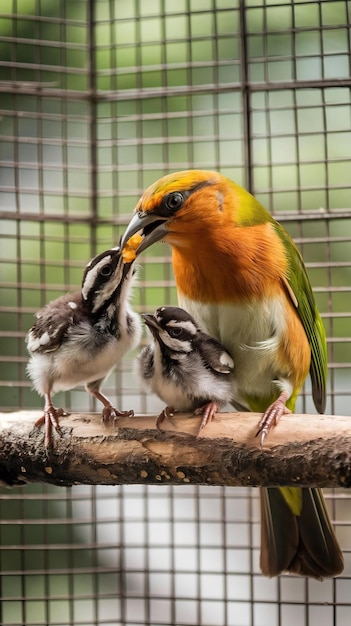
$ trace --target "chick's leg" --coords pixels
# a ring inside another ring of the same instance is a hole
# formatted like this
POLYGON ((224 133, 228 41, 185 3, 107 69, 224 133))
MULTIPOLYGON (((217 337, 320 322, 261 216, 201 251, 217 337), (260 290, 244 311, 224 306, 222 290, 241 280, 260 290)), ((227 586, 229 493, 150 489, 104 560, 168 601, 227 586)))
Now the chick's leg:
POLYGON ((202 418, 199 429, 197 434, 199 435, 201 431, 207 424, 211 422, 214 416, 219 410, 218 405, 214 402, 210 402, 202 406, 197 408, 194 412, 195 415, 202 415, 202 418))
MULTIPOLYGON (((210 402, 194 410, 194 415, 202 415, 202 419, 196 436, 198 436, 203 428, 210 422, 211 422, 214 416, 219 410, 219 406, 214 402, 210 402)), ((158 430, 162 432, 161 425, 164 420, 170 420, 177 411, 171 406, 167 405, 161 412, 158 416, 156 420, 156 426, 158 430)), ((177 431, 177 435, 183 435, 188 436, 188 433, 181 433, 177 431)))
POLYGON ((65 415, 65 411, 61 408, 55 408, 53 405, 50 392, 44 394, 45 402, 44 411, 44 415, 35 422, 35 426, 39 427, 43 424, 45 424, 45 432, 44 443, 46 451, 52 447, 52 427, 61 435, 61 429, 59 424, 58 419, 64 415, 65 415))
POLYGON ((166 406, 161 412, 158 416, 156 420, 156 426, 159 431, 163 431, 162 430, 160 426, 161 424, 165 419, 170 420, 170 419, 173 415, 175 411, 175 409, 174 408, 170 406, 166 406))
POLYGON ((100 385, 103 379, 102 380, 90 382, 86 386, 87 391, 94 397, 101 402, 104 406, 102 413, 102 421, 105 423, 111 422, 114 423, 118 417, 134 417, 134 410, 121 411, 112 405, 108 398, 100 392, 100 385))

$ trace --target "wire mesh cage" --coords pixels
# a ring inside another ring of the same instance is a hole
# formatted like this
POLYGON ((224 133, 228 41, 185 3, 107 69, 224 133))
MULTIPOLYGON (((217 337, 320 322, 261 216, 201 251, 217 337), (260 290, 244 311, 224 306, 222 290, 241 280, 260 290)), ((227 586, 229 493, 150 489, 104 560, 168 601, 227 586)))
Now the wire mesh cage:
MULTIPOLYGON (((192 168, 216 169, 250 190, 290 232, 302 251, 328 335, 329 369, 327 413, 350 415, 351 219, 350 3, 345 0, 294 1, 273 0, 2 0, 0 8, 0 118, 1 132, 0 245, 1 411, 42 407, 25 373, 27 356, 24 338, 36 311, 48 301, 79 286, 85 264, 92 255, 117 243, 143 188, 165 173, 192 168)), ((328 502, 345 557, 345 571, 339 578, 321 583, 293 576, 265 579, 258 568, 259 510, 256 490, 246 488, 141 486, 106 487, 33 485, 0 492, 1 625, 144 625, 289 626, 297 622, 302 625, 347 626, 350 620, 350 499, 347 490, 327 491, 328 502)), ((152 311, 157 305, 177 302, 168 246, 159 244, 144 254, 132 304, 138 312, 152 311)), ((163 407, 158 400, 141 392, 133 372, 133 354, 129 354, 105 383, 106 392, 124 408, 153 413, 163 407)), ((96 410, 83 388, 64 393, 57 402, 72 410, 96 410)), ((308 383, 298 402, 298 411, 314 412, 308 383)))

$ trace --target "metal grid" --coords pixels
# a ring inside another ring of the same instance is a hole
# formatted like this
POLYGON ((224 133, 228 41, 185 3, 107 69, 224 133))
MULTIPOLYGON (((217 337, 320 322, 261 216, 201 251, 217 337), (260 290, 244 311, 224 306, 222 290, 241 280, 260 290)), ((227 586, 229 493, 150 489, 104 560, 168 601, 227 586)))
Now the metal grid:
MULTIPOLYGON (((0 10, 0 100, 1 118, 0 261, 1 411, 42 406, 25 376, 26 353, 23 339, 36 311, 44 302, 78 286, 86 260, 118 239, 143 188, 164 173, 190 167, 217 169, 251 190, 289 230, 302 249, 328 334, 330 370, 328 412, 350 415, 351 218, 350 164, 351 113, 350 92, 350 4, 345 1, 236 0, 2 0, 0 10)), ((262 578, 258 568, 259 524, 257 493, 250 489, 139 487, 104 488, 33 486, 1 492, 0 508, 1 624, 94 625, 124 625, 287 626, 294 625, 347 626, 350 613, 350 500, 347 492, 331 493, 328 500, 345 555, 345 572, 339 579, 322 583, 284 576, 275 581, 262 578)), ((145 311, 176 300, 168 249, 160 244, 144 255, 134 302, 136 310, 145 311)), ((140 393, 133 375, 131 354, 105 385, 108 394, 135 411, 156 411, 161 405, 140 393)), ((74 410, 94 409, 86 393, 79 389, 63 395, 57 402, 74 410)), ((297 409, 313 411, 308 384, 297 409)))

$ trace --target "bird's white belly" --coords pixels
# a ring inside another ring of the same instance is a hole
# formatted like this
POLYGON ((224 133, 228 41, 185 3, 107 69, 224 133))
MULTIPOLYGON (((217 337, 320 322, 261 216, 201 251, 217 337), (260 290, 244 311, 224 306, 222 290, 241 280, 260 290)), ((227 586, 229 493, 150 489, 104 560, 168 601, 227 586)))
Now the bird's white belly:
POLYGON ((194 401, 190 399, 186 393, 179 387, 175 385, 173 381, 168 382, 164 379, 161 385, 156 384, 153 386, 153 390, 161 399, 167 405, 177 409, 179 411, 191 411, 194 407, 194 401))
POLYGON ((245 397, 252 395, 265 397, 271 393, 272 388, 277 388, 277 380, 279 376, 276 363, 277 350, 286 327, 284 302, 282 297, 278 297, 265 301, 256 302, 254 306, 249 304, 240 305, 234 304, 204 304, 179 296, 179 304, 194 317, 205 332, 218 339, 234 359, 233 386, 234 399, 242 403, 245 397))
POLYGON ((134 335, 129 335, 125 329, 121 329, 121 334, 118 339, 110 336, 109 340, 104 346, 94 349, 95 337, 93 331, 90 336, 87 327, 83 334, 75 329, 66 345, 62 345, 58 350, 51 353, 41 354, 33 353, 27 367, 35 388, 41 396, 50 390, 54 393, 70 389, 80 384, 87 383, 105 378, 108 374, 127 351, 132 349, 139 340, 139 320, 134 335))
POLYGON ((122 347, 116 339, 107 346, 89 357, 85 350, 77 351, 74 356, 67 350, 67 357, 63 362, 61 358, 54 361, 54 366, 57 378, 53 388, 54 391, 59 390, 68 389, 81 383, 86 383, 104 378, 116 364, 123 352, 122 347), (74 385, 71 384, 74 380, 74 385))
POLYGON ((41 395, 51 389, 53 393, 73 388, 79 384, 86 383, 104 378, 114 366, 118 360, 120 351, 116 345, 112 344, 95 355, 88 355, 86 350, 75 349, 74 355, 68 349, 65 356, 61 351, 60 355, 53 353, 50 356, 46 354, 34 354, 29 363, 28 368, 35 387, 41 395))

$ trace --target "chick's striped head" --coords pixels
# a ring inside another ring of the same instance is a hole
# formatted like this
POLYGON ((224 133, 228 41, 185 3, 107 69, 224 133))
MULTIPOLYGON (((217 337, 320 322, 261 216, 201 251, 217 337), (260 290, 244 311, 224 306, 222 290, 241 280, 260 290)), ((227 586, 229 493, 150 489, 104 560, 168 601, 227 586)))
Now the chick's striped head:
POLYGON ((93 258, 87 265, 83 276, 82 285, 82 295, 83 299, 90 308, 94 314, 107 304, 112 300, 116 298, 120 292, 123 284, 131 274, 132 263, 124 263, 121 253, 120 247, 115 247, 100 254, 93 258))
POLYGON ((224 374, 228 374, 234 369, 234 363, 231 357, 221 344, 216 340, 205 333, 201 329, 190 314, 180 307, 164 306, 157 309, 154 315, 145 314, 141 315, 152 334, 155 342, 159 344, 161 352, 174 359, 178 359, 195 352, 201 356, 203 366, 210 368, 224 374))
POLYGON ((162 350, 178 353, 190 353, 193 348, 193 343, 200 331, 194 319, 184 310, 178 307, 161 307, 156 310, 155 315, 143 314, 142 316, 153 336, 154 340, 160 344, 162 350))

